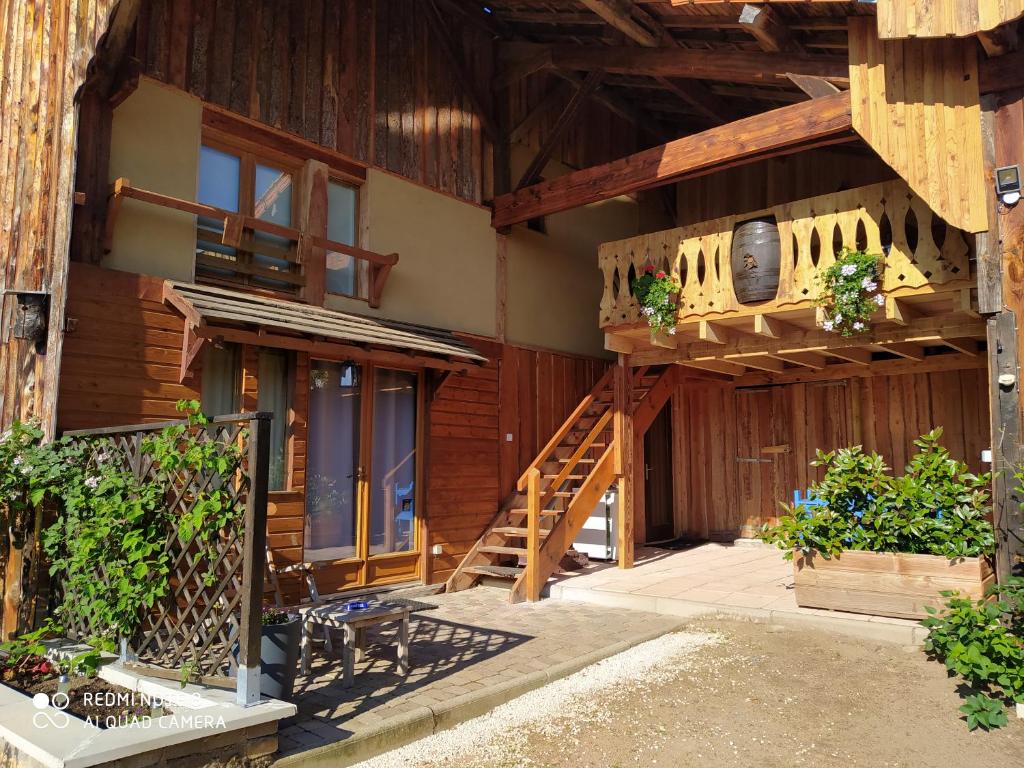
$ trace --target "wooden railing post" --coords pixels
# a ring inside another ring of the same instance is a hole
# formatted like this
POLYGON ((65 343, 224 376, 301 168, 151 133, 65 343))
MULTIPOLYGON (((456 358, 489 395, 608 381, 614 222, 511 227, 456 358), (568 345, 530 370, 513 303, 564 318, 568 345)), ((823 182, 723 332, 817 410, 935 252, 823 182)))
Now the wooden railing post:
POLYGON ((268 413, 256 413, 249 423, 248 465, 250 473, 243 536, 241 622, 238 641, 239 647, 236 692, 236 703, 242 706, 256 705, 260 699, 260 669, 263 587, 266 541, 270 427, 272 415, 268 413))
POLYGON ((541 516, 540 493, 540 471, 535 467, 529 470, 527 487, 528 503, 528 523, 526 577, 527 597, 528 601, 536 601, 540 599, 542 586, 540 575, 540 520, 541 516))
POLYGON ((632 372, 624 355, 620 354, 614 370, 614 419, 613 424, 615 449, 614 458, 614 467, 618 480, 619 505, 618 510, 617 542, 618 562, 619 568, 632 568, 634 563, 634 544, 633 540, 634 520, 633 488, 634 480, 634 432, 632 410, 632 372))

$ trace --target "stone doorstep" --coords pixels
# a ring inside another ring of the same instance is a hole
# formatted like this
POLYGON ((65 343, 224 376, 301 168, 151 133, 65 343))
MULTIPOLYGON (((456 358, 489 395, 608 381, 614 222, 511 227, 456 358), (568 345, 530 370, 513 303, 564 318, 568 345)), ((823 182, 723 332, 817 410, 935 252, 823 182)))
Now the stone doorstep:
POLYGON ((237 743, 246 753, 267 754, 261 750, 276 742, 277 721, 294 715, 297 710, 293 704, 268 698, 251 707, 242 707, 234 703, 235 691, 192 685, 182 688, 162 680, 146 677, 113 665, 107 665, 100 670, 101 678, 139 693, 162 698, 170 704, 174 714, 162 717, 149 727, 119 727, 103 730, 51 707, 37 709, 31 698, 0 684, 0 740, 47 768, 87 768, 117 761, 119 765, 141 755, 163 751, 178 756, 207 750, 210 743, 222 746, 237 743), (216 727, 222 717, 225 728, 216 727))
POLYGON ((683 627, 684 622, 679 620, 655 631, 648 631, 547 668, 502 681, 433 705, 421 706, 390 718, 356 733, 344 740, 289 755, 275 762, 273 768, 343 768, 406 745, 487 713, 493 709, 524 694, 579 671, 599 661, 683 627))

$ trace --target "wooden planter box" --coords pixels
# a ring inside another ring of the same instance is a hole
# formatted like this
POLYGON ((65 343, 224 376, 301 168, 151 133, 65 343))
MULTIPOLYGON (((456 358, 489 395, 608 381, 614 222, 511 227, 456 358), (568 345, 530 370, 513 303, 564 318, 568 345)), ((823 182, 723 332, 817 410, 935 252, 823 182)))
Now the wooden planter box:
POLYGON ((975 557, 951 561, 941 556, 913 554, 846 551, 828 560, 815 551, 806 556, 797 550, 793 560, 797 604, 801 606, 910 619, 922 619, 928 616, 924 606, 940 607, 945 602, 939 593, 945 590, 957 590, 969 599, 979 599, 994 581, 994 574, 988 559, 975 557))

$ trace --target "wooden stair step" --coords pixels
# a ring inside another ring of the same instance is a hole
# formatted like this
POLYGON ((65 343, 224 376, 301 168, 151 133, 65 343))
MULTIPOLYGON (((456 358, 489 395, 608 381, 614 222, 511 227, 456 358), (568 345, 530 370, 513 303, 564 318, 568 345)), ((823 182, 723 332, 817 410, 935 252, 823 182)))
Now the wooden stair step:
POLYGON ((465 573, 502 579, 516 579, 522 574, 525 569, 521 567, 509 566, 485 565, 467 566, 464 570, 465 573))
MULTIPOLYGON (((528 536, 528 528, 524 527, 510 526, 504 526, 500 527, 496 527, 492 530, 497 533, 512 537, 524 537, 528 536)), ((540 533, 541 538, 546 537, 549 533, 549 531, 541 528, 540 533)))
MULTIPOLYGON (((585 480, 587 476, 578 474, 571 474, 564 477, 563 479, 567 481, 572 480, 585 480)), ((544 474, 542 479, 550 480, 558 479, 559 475, 557 474, 544 474)))
POLYGON ((478 551, 482 553, 524 556, 528 553, 526 548, 497 545, 487 545, 479 547, 478 551))
MULTIPOLYGON (((580 458, 577 463, 582 464, 595 464, 597 460, 586 458, 580 458)), ((563 458, 559 458, 556 460, 560 463, 569 463, 570 459, 568 456, 563 458)))
MULTIPOLYGON (((542 517, 555 517, 564 514, 564 510, 551 510, 545 509, 540 512, 542 517)), ((507 511, 511 514, 526 515, 530 512, 527 508, 514 508, 507 511)))

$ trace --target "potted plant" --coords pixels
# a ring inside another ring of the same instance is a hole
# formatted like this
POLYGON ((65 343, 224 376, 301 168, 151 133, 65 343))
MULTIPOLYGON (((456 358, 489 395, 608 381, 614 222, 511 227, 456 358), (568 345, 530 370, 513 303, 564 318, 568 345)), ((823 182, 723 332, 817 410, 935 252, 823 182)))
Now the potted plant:
POLYGON ((260 689, 262 694, 274 698, 288 700, 292 695, 299 657, 301 630, 301 620, 298 615, 290 614, 273 607, 265 607, 262 613, 262 627, 260 660, 261 668, 261 678, 260 689))
POLYGON ((630 287, 640 306, 640 310, 651 329, 652 337, 662 333, 670 335, 675 335, 678 312, 678 303, 681 287, 678 279, 661 270, 656 271, 653 265, 647 264, 641 276, 633 280, 630 287))
POLYGON ((786 511, 775 527, 765 527, 761 537, 785 550, 786 559, 793 559, 797 604, 804 606, 902 618, 926 618, 928 606, 940 605, 942 590, 959 590, 966 598, 979 599, 995 578, 988 557, 995 547, 989 500, 990 474, 974 475, 939 444, 942 428, 937 428, 915 441, 918 449, 902 476, 894 477, 880 456, 856 446, 818 455, 812 465, 826 468, 822 481, 811 486, 809 495, 818 505, 783 505, 786 511))
POLYGON ((824 330, 837 333, 847 337, 869 331, 871 318, 875 311, 886 303, 879 287, 883 264, 881 255, 843 248, 837 256, 836 261, 820 274, 821 289, 815 304, 822 308, 820 324, 824 330))

